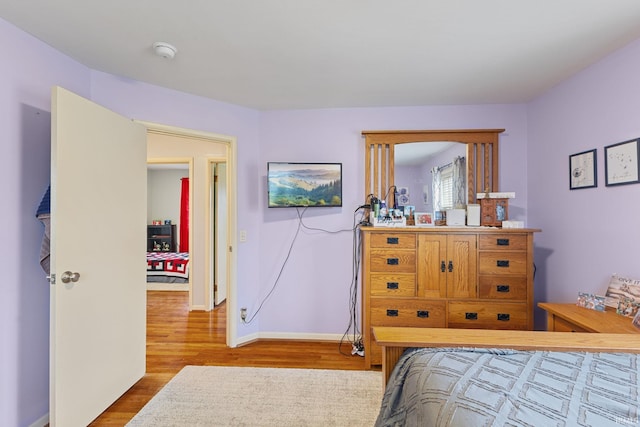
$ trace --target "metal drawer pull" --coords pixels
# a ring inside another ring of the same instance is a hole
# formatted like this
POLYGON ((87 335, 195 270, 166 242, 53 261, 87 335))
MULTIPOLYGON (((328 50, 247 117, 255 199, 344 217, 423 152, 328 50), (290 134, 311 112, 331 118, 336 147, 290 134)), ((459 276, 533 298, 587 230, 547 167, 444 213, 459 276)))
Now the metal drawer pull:
POLYGON ((509 239, 502 238, 498 238, 496 244, 499 246, 509 246, 509 239))
POLYGON ((397 282, 387 282, 387 289, 398 289, 399 287, 399 283, 397 282))
POLYGON ((497 285, 496 288, 497 292, 503 293, 507 293, 510 292, 510 286, 508 285, 497 285))
POLYGON ((497 316, 497 320, 500 321, 509 321, 510 319, 510 315, 507 313, 498 313, 497 316))
POLYGON ((478 318, 478 314, 474 312, 469 312, 465 313, 465 319, 468 320, 477 320, 478 318))
POLYGON ((448 264, 448 271, 451 272, 453 271, 453 264, 451 260, 450 260, 448 264))
POLYGON ((386 312, 387 316, 392 317, 396 317, 400 314, 399 313, 397 309, 388 309, 386 312))
POLYGON ((446 265, 444 260, 442 260, 441 263, 441 272, 443 272, 443 274, 446 270, 446 265))
POLYGON ((395 245, 399 244, 399 238, 397 237, 388 237, 387 240, 387 244, 395 244, 395 245))
POLYGON ((497 260, 497 267, 509 267, 509 260, 497 260))
POLYGON ((398 265, 399 263, 399 259, 397 258, 387 258, 387 265, 398 265))
POLYGON ((420 318, 428 318, 429 316, 429 311, 427 310, 418 310, 417 313, 417 317, 420 318))

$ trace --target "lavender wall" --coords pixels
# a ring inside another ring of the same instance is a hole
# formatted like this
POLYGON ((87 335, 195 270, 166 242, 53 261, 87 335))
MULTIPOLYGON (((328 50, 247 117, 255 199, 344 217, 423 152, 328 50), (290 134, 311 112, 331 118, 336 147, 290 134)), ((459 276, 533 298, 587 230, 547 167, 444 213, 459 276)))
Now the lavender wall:
MULTIPOLYGON (((361 135, 362 130, 393 129, 507 128, 501 143, 501 186, 517 193, 516 211, 525 212, 527 186, 523 173, 526 169, 526 122, 524 106, 504 105, 468 106, 338 109, 266 112, 262 114, 262 124, 260 132, 259 193, 261 216, 258 226, 260 230, 259 267, 260 274, 257 292, 248 303, 249 312, 258 305, 272 288, 296 232, 297 215, 294 209, 266 209, 266 161, 334 161, 343 163, 344 206, 340 209, 308 209, 304 215, 304 223, 310 227, 332 230, 348 229, 352 227, 354 210, 364 202, 364 141, 361 135)), ((316 231, 303 231, 298 235, 291 257, 274 291, 262 309, 260 328, 262 332, 337 334, 344 332, 348 324, 348 304, 352 273, 352 237, 350 233, 329 234, 316 231)))
POLYGON ((49 299, 49 285, 38 262, 43 226, 35 217, 36 209, 49 182, 50 166, 50 123, 51 86, 61 85, 85 96, 89 95, 89 73, 87 69, 0 19, 0 39, 4 41, 3 65, 0 69, 0 115, 2 122, 0 129, 1 152, 0 161, 0 192, 3 206, 1 216, 3 242, 0 270, 3 274, 0 309, 0 425, 7 426, 20 426, 29 425, 48 413, 49 299))
POLYGON ((640 208, 640 184, 611 187, 605 187, 604 146, 640 137, 640 126, 638 100, 640 96, 640 39, 564 82, 531 103, 528 108, 528 143, 529 192, 528 215, 530 222, 544 231, 536 237, 536 261, 538 268, 536 283, 536 299, 542 301, 574 302, 579 291, 604 293, 612 272, 640 279, 640 229, 638 212, 640 208), (568 155, 597 148, 597 188, 569 191, 568 155))

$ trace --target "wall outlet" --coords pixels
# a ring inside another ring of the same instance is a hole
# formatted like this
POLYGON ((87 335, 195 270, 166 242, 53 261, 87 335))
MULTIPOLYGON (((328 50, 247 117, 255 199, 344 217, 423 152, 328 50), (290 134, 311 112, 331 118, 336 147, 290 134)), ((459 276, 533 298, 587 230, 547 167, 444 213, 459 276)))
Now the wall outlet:
POLYGON ((240 309, 240 315, 241 319, 243 322, 246 321, 247 315, 247 308, 244 308, 244 307, 240 309))

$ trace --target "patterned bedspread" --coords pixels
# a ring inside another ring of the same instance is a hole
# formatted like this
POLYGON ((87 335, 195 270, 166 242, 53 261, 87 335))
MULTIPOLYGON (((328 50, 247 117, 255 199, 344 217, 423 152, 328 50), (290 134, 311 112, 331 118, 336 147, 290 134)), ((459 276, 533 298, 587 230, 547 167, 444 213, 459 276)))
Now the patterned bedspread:
POLYGON ((179 253, 175 252, 147 252, 147 276, 163 276, 173 278, 188 279, 189 275, 189 270, 188 266, 189 260, 189 252, 183 252, 179 253))
POLYGON ((440 349, 423 348, 407 350, 396 366, 386 388, 376 426, 576 426, 640 426, 639 403, 640 355, 619 353, 572 353, 533 351, 529 352, 493 349, 440 349))

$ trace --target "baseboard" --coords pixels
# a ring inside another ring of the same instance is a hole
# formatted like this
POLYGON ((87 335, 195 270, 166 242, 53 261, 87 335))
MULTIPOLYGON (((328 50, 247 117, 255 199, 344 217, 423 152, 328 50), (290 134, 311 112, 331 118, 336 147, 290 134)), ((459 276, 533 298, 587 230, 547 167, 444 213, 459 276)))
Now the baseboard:
POLYGON ((28 427, 44 427, 48 425, 49 423, 49 414, 47 413, 39 419, 37 420, 28 427))
POLYGON ((238 346, 246 345, 256 341, 265 340, 279 340, 302 341, 336 342, 337 343, 344 339, 346 341, 350 341, 349 337, 345 337, 341 334, 330 334, 308 333, 293 333, 271 332, 260 332, 251 334, 238 338, 237 342, 238 346))
POLYGON ((147 290, 152 291, 189 291, 189 283, 171 283, 151 282, 147 282, 147 290))

